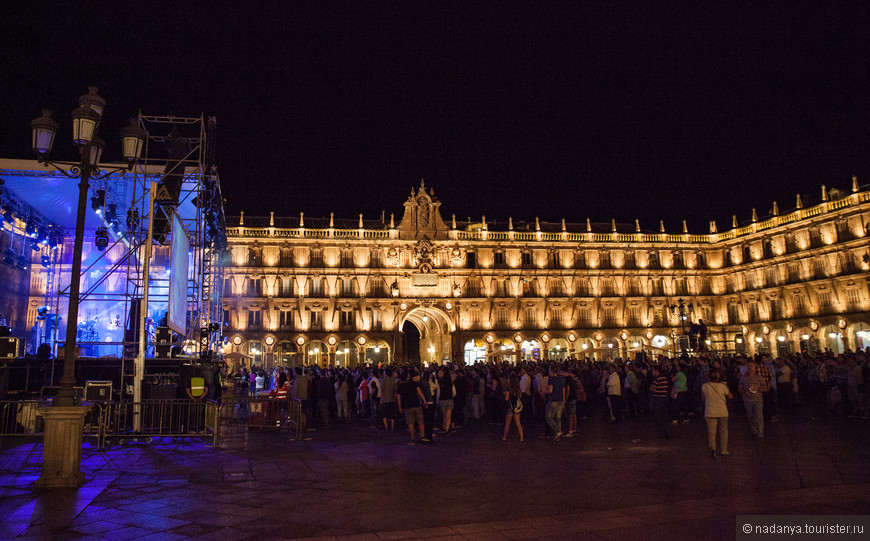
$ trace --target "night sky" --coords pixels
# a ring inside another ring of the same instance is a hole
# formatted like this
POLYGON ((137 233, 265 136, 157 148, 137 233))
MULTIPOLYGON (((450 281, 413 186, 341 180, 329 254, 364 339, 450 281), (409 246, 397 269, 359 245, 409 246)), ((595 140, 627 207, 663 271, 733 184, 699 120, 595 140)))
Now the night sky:
MULTIPOLYGON (((46 106, 69 134, 69 113, 89 84, 96 84, 109 103, 100 133, 108 142, 105 159, 119 157, 118 131, 135 112, 218 117, 217 161, 228 213, 323 216, 376 218, 382 210, 402 216, 402 203, 423 177, 441 201, 444 218, 533 219, 632 223, 638 217, 644 229, 657 230, 659 218, 675 233, 686 218, 692 232, 706 233, 708 220, 717 219, 721 230, 730 227, 732 213, 745 223, 754 207, 765 217, 775 199, 783 212, 794 207, 795 193, 803 193, 805 205, 820 200, 820 185, 849 189, 852 175, 869 185, 870 7, 857 2, 848 7, 768 8, 761 2, 726 8, 688 4, 669 11, 654 10, 640 2, 619 4, 483 3, 349 3, 345 5, 258 3, 149 4, 148 11, 83 2, 67 8, 17 6, 6 13, 0 109, 0 156, 30 158, 30 121, 46 106)), ((61 137, 56 145, 59 158, 72 145, 61 137)))

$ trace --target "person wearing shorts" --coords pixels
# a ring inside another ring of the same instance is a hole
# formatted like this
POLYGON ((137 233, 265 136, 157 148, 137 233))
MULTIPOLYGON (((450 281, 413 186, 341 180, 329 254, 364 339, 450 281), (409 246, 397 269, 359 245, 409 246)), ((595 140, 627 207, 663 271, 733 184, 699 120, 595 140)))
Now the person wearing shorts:
POLYGON ((415 435, 415 424, 419 430, 421 437, 425 435, 422 406, 426 401, 420 388, 419 381, 419 375, 415 370, 411 369, 408 374, 402 374, 401 381, 397 387, 396 402, 399 412, 404 413, 409 432, 410 438, 409 444, 413 446, 416 442, 415 435))

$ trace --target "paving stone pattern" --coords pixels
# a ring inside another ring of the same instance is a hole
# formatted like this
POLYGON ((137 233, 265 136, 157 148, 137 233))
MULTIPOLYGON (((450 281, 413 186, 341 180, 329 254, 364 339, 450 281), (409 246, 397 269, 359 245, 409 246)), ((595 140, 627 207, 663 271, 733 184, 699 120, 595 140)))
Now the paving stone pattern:
POLYGON ((0 539, 290 539, 299 538, 371 540, 413 539, 474 540, 505 539, 734 539, 736 514, 870 514, 870 452, 867 419, 836 419, 814 422, 793 411, 777 423, 767 427, 765 441, 753 440, 743 416, 731 417, 730 456, 711 459, 706 448, 706 428, 702 419, 671 427, 671 440, 658 440, 650 420, 612 425, 597 419, 581 421, 579 437, 557 441, 538 439, 543 423, 527 423, 527 444, 520 446, 515 431, 506 445, 499 440, 500 427, 480 420, 427 444, 408 445, 406 432, 390 434, 370 428, 367 420, 306 434, 301 442, 280 433, 244 432, 228 437, 220 450, 195 440, 133 444, 104 451, 84 448, 82 464, 88 480, 79 490, 34 491, 32 484, 40 475, 41 443, 6 438, 0 451, 0 527, 0 539))

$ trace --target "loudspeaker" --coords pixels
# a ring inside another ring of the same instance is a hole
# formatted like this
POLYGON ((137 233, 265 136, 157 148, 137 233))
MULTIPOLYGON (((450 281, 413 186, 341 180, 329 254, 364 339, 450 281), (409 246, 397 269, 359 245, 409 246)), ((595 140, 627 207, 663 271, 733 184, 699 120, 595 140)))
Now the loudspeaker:
POLYGON ((112 381, 85 381, 85 391, 84 389, 85 400, 90 401, 99 402, 110 401, 111 399, 112 381))
POLYGON ((169 358, 171 349, 172 337, 172 330, 168 327, 157 327, 156 330, 155 357, 160 358, 169 358))
POLYGON ((19 338, 15 337, 10 337, 0 337, 0 358, 14 358, 19 357, 19 338))

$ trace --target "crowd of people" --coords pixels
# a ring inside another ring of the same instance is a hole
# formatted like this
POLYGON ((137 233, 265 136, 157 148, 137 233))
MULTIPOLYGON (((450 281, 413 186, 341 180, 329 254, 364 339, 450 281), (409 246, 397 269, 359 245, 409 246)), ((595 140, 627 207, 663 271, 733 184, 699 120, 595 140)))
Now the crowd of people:
POLYGON ((302 429, 313 430, 358 421, 387 432, 407 431, 410 443, 431 443, 435 434, 449 435, 469 423, 487 422, 499 426, 498 437, 506 443, 514 426, 519 443, 524 443, 531 421, 541 437, 557 440, 578 436, 578 420, 597 414, 613 424, 635 419, 654 423, 659 438, 670 439, 673 426, 704 417, 708 427, 709 456, 728 455, 728 414, 745 413, 754 438, 764 439, 766 423, 777 423, 781 411, 801 406, 813 420, 825 416, 867 417, 870 348, 836 355, 828 351, 811 354, 791 354, 772 359, 770 355, 715 355, 710 352, 699 356, 609 362, 570 358, 564 361, 542 362, 455 364, 427 367, 404 365, 346 368, 305 367, 244 370, 236 375, 239 395, 291 396, 303 402, 302 429))

